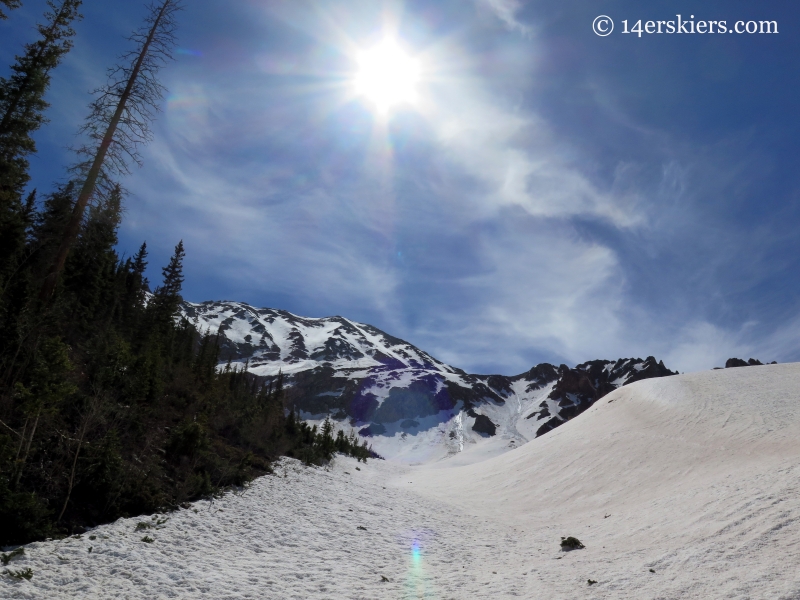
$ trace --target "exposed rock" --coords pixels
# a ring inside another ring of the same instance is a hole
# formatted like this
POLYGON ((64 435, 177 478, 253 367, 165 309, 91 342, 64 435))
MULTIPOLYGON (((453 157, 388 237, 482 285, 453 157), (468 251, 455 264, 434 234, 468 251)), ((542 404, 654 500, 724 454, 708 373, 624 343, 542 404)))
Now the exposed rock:
MULTIPOLYGON (((751 358, 747 361, 737 358, 731 358, 726 361, 725 368, 729 368, 749 366, 755 366, 764 364, 759 360, 751 358)), ((768 364, 778 364, 774 361, 768 364)))
POLYGON ((562 550, 566 551, 585 548, 584 544, 580 542, 577 538, 570 536, 568 537, 562 537, 560 543, 562 550))
POLYGON ((358 434, 364 437, 372 437, 376 435, 381 435, 386 433, 386 429, 384 425, 377 423, 371 423, 370 425, 360 430, 358 434))
POLYGON ((475 422, 472 428, 476 432, 490 436, 494 436, 496 433, 496 425, 487 416, 483 415, 477 415, 475 422))
POLYGON ((579 365, 572 369, 563 364, 558 368, 559 378, 548 398, 557 401, 560 411, 537 430, 537 437, 557 427, 586 410, 599 399, 621 386, 648 378, 668 376, 678 374, 666 368, 662 361, 658 361, 650 355, 644 361, 640 358, 620 359, 615 362, 602 360, 590 361, 579 365))

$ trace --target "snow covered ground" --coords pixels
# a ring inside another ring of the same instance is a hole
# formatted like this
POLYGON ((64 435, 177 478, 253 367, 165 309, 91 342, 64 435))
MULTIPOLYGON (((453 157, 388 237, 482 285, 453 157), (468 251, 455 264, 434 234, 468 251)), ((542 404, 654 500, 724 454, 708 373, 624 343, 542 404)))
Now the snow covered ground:
POLYGON ((502 554, 517 547, 513 528, 454 514, 450 505, 422 498, 411 490, 398 487, 398 481, 408 482, 408 468, 377 461, 359 465, 354 459, 338 457, 329 468, 307 468, 292 459, 284 460, 275 475, 261 478, 242 494, 228 494, 220 500, 195 502, 192 508, 157 517, 123 519, 77 538, 27 545, 25 556, 9 563, 15 571, 29 566, 35 573, 30 581, 13 582, 6 577, 0 579, 0 598, 198 598, 230 599, 251 598, 299 599, 316 598, 469 598, 523 594, 525 581, 520 572, 513 578, 491 574, 491 570, 502 572, 502 554), (166 518, 162 525, 136 531, 138 522, 154 523, 166 518), (500 554, 489 563, 485 558, 498 550, 500 554), (146 535, 154 540, 151 544, 140 540, 146 535))
POLYGON ((800 598, 800 364, 731 369, 642 381, 613 391, 582 415, 550 433, 500 455, 487 444, 485 460, 478 460, 481 446, 473 447, 469 461, 445 459, 414 467, 397 461, 371 461, 366 465, 339 456, 329 468, 306 468, 289 459, 282 462, 275 475, 255 480, 248 490, 162 516, 121 520, 72 539, 31 544, 6 568, 34 570, 31 581, 0 578, 0 598, 512 598, 800 598), (587 548, 563 553, 558 545, 562 536, 577 536, 587 548), (139 521, 154 526, 136 531, 139 521))

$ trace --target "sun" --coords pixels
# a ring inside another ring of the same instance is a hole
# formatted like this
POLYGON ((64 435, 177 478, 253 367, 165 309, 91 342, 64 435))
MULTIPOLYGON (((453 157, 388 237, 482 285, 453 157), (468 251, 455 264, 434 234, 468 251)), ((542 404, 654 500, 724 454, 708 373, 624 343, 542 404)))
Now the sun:
POLYGON ((378 112, 384 114, 401 104, 413 104, 417 98, 417 87, 420 76, 419 61, 409 56, 393 39, 385 39, 380 44, 359 54, 357 58, 358 68, 354 82, 356 92, 373 104, 378 112))

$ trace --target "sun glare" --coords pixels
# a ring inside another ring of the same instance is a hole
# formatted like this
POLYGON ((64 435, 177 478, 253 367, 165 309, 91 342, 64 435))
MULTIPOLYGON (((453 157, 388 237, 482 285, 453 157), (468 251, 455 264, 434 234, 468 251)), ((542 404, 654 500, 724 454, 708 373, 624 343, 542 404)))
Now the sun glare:
POLYGON ((418 61, 409 56, 394 40, 387 39, 371 49, 363 52, 358 56, 358 71, 355 78, 355 89, 357 94, 361 95, 374 104, 377 112, 386 113, 397 105, 414 102, 416 98, 416 89, 420 75, 418 61))

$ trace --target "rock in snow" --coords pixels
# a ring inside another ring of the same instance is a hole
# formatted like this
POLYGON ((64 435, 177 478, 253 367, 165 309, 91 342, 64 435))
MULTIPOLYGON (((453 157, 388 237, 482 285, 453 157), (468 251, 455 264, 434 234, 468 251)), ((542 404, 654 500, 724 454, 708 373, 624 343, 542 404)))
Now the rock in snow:
POLYGON ((613 390, 581 415, 548 434, 500 455, 459 467, 457 457, 413 467, 396 460, 370 460, 356 472, 354 459, 338 457, 326 468, 307 468, 292 459, 282 459, 274 475, 259 478, 247 489, 154 518, 123 519, 69 539, 29 544, 7 567, 33 570, 30 581, 0 577, 0 597, 21 599, 112 598, 316 599, 411 598, 651 599, 660 598, 800 598, 800 370, 800 363, 721 370, 642 381, 613 390), (586 545, 580 552, 562 553, 558 540, 569 533, 586 545), (155 524, 147 529, 153 543, 143 543, 136 524, 145 519, 155 524))
POLYGON ((423 462, 464 452, 484 443, 491 443, 498 453, 548 432, 588 409, 594 402, 618 387, 647 378, 674 374, 652 356, 646 359, 594 360, 572 368, 544 363, 516 376, 470 374, 444 363, 412 345, 374 327, 339 317, 317 318, 300 317, 278 309, 256 308, 240 302, 183 303, 183 315, 201 330, 221 333, 222 365, 228 361, 261 377, 275 377, 280 371, 287 377, 289 406, 297 408, 305 420, 318 421, 330 415, 341 429, 353 428, 370 441, 377 452, 386 457, 403 456, 410 462, 423 462))

